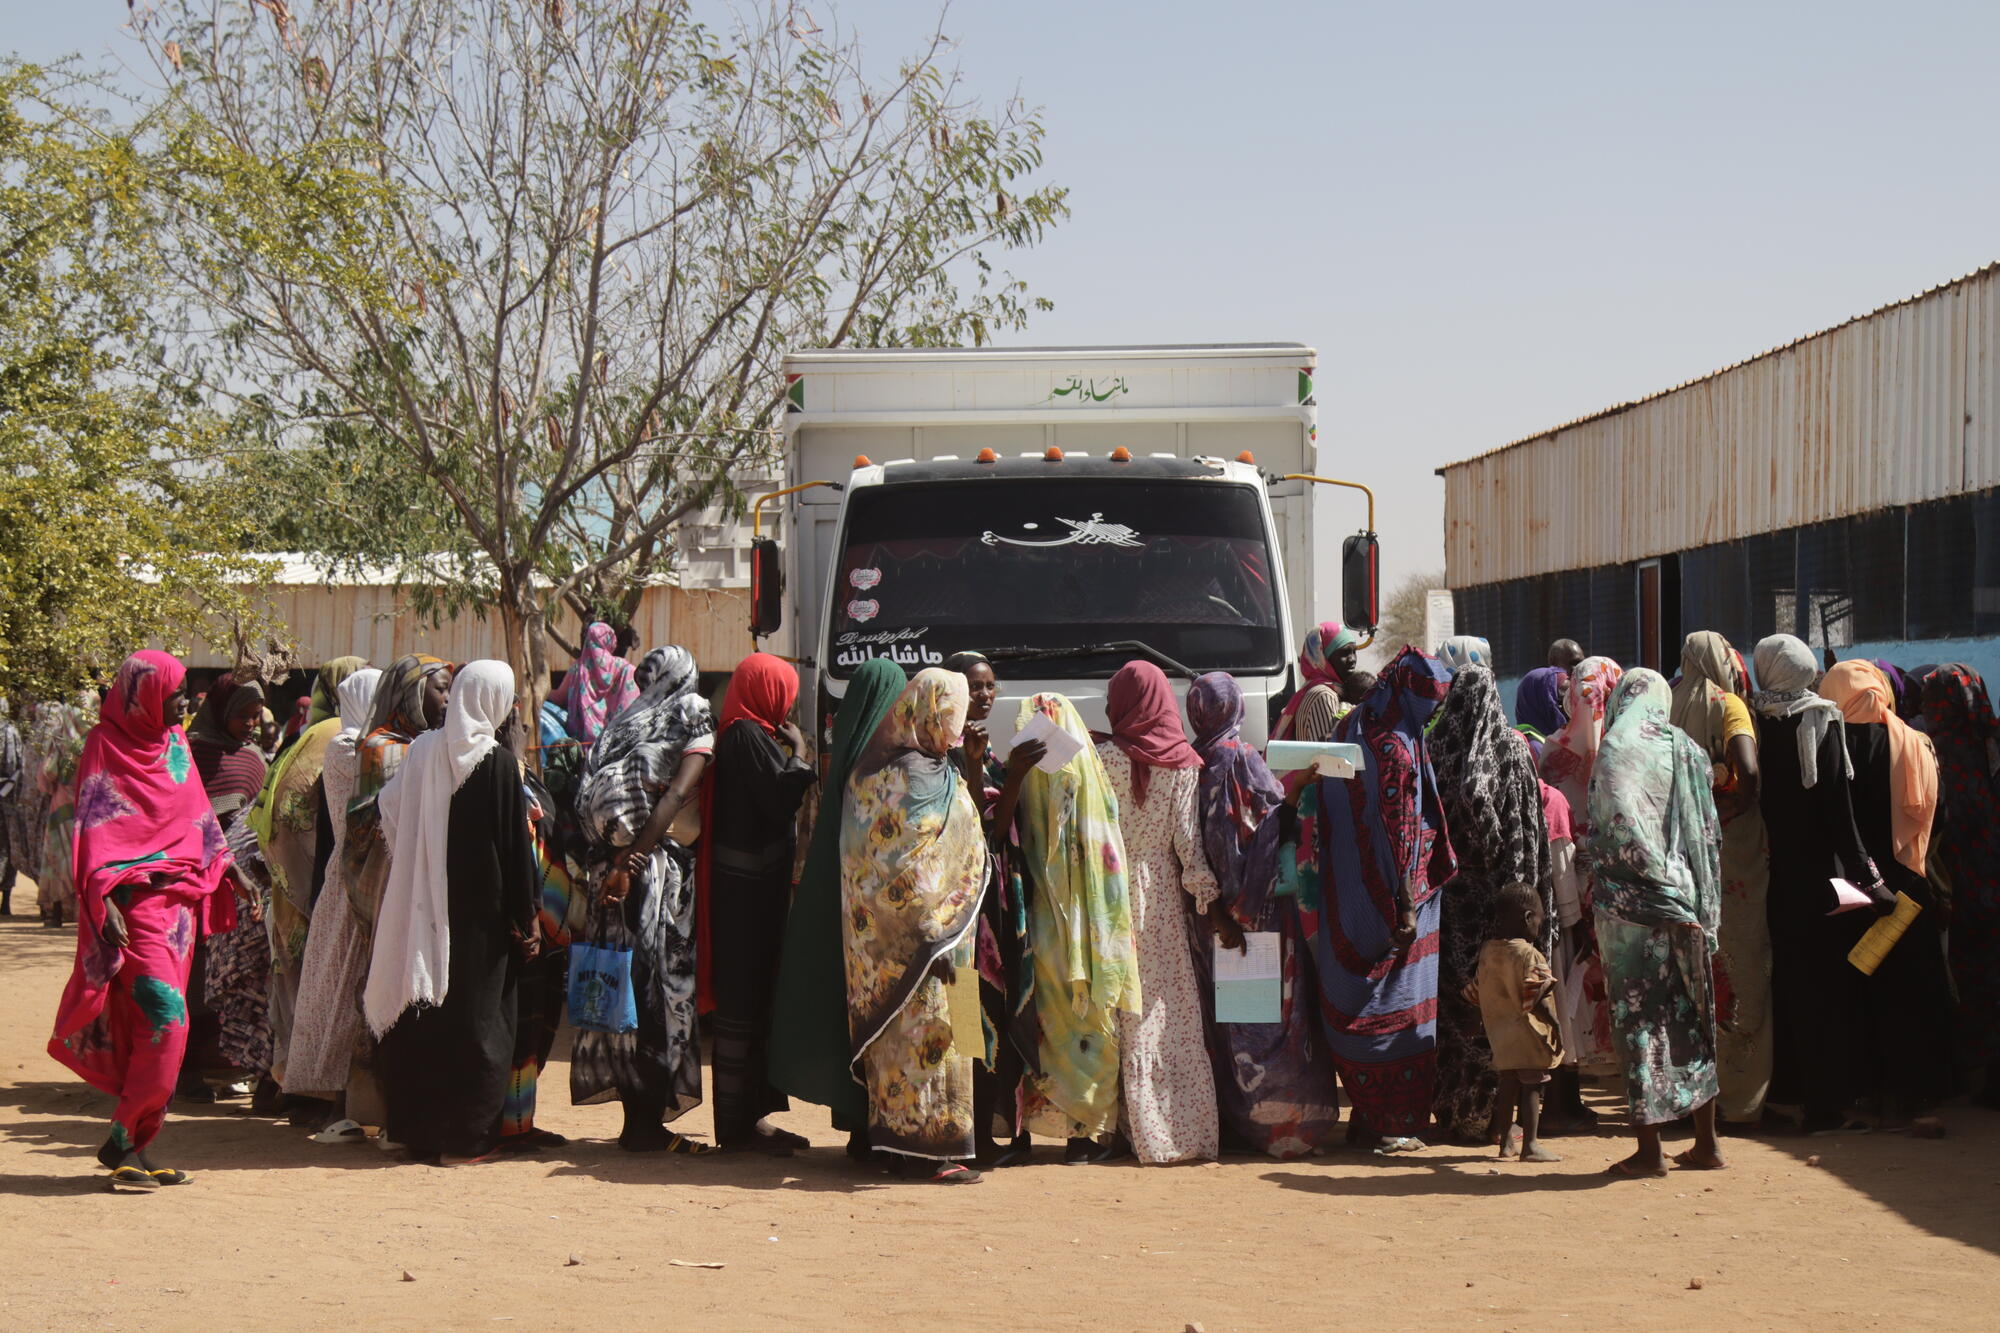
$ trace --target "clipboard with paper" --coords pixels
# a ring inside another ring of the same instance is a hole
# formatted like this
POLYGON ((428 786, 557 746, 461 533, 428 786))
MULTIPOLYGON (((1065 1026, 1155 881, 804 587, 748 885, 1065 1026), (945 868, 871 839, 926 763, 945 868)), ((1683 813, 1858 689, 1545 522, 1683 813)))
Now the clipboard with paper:
POLYGON ((1053 773, 1061 769, 1082 750, 1084 742, 1066 730, 1047 714, 1035 713, 1014 736, 1011 744, 1016 747, 1031 741, 1041 741, 1047 751, 1035 767, 1044 772, 1053 773))
POLYGON ((1256 931, 1244 933, 1245 948, 1241 951, 1224 946, 1218 939, 1213 945, 1216 1022, 1270 1024, 1282 1022, 1283 1014, 1281 935, 1277 932, 1256 931))

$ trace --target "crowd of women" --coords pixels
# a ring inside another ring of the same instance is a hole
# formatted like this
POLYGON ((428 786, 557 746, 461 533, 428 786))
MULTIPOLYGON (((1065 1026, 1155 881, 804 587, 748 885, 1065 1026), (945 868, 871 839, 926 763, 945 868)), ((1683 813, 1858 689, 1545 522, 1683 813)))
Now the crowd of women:
POLYGON ((591 625, 577 663, 531 722, 507 665, 406 656, 378 670, 353 657, 322 663, 302 727, 269 765, 254 743, 264 699, 255 681, 218 680, 185 730, 185 669, 165 653, 136 653, 111 681, 79 754, 35 777, 72 806, 78 951, 50 1053, 119 1101, 100 1159, 121 1188, 183 1183, 147 1152, 172 1099, 254 1082, 256 1107, 308 1125, 322 1143, 368 1141, 449 1166, 564 1142, 535 1124, 539 1077, 567 1012, 571 1100, 621 1103, 620 1146, 633 1152, 791 1154, 807 1142, 769 1122, 795 1098, 827 1107, 856 1161, 948 1185, 1027 1160, 1041 1135, 1069 1162, 1210 1160, 1228 1148, 1299 1158, 1337 1145, 1408 1153, 1429 1136, 1520 1151, 1507 1129, 1518 1092, 1532 1160, 1544 1082, 1548 1133, 1592 1126, 1583 1081, 1621 1075, 1638 1148, 1614 1172, 1663 1174, 1662 1127, 1693 1120, 1682 1167, 1721 1168, 1718 1127, 1764 1128, 1789 1111, 1806 1132, 1941 1131, 1934 1108, 1992 1056, 2000 835, 1991 818, 2000 733, 1974 672, 1841 662, 1822 675, 1806 645, 1782 635, 1757 646, 1754 677, 1719 635, 1690 635, 1677 682, 1561 645, 1521 683, 1511 724, 1483 641, 1463 637, 1362 672, 1354 633, 1328 623, 1309 634, 1274 737, 1359 746, 1354 778, 1277 777, 1243 734, 1246 698, 1226 673, 1195 678, 1182 701, 1158 667, 1134 661, 1109 679, 1103 735, 1062 694, 1034 694, 1000 717, 994 664, 972 651, 915 674, 875 659, 848 679, 821 755, 793 722, 800 682, 789 662, 758 652, 735 664, 716 710, 687 651, 660 646, 633 667, 610 626, 591 625), (1273 1022, 1218 1022, 1214 971, 1250 934, 1276 943, 1281 985, 1273 1022), (1507 1005, 1549 1013, 1532 1053, 1494 1012, 1499 962, 1512 969, 1507 1005), (1847 957, 1883 916, 1905 933, 1872 972, 1847 957), (703 1040, 710 1042, 713 1142, 671 1127, 703 1100, 703 1040))

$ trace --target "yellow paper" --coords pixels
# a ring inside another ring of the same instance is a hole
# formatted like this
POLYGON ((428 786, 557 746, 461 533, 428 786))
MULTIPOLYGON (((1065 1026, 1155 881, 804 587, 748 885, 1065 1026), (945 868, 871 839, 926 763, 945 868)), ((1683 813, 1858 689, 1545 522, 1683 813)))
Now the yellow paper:
POLYGON ((1923 908, 1899 890, 1895 907, 1891 914, 1877 920, 1850 951, 1848 961, 1865 975, 1872 975, 1923 908))

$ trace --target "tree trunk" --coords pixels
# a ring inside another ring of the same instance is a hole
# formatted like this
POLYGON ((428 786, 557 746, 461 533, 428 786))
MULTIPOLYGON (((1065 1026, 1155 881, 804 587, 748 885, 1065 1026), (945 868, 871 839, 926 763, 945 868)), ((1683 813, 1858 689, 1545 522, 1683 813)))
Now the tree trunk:
POLYGON ((513 668, 524 707, 521 718, 529 742, 527 750, 534 772, 541 773, 541 755, 538 741, 541 705, 548 695, 547 637, 545 631, 545 616, 534 587, 531 572, 502 571, 498 599, 509 665, 513 668))

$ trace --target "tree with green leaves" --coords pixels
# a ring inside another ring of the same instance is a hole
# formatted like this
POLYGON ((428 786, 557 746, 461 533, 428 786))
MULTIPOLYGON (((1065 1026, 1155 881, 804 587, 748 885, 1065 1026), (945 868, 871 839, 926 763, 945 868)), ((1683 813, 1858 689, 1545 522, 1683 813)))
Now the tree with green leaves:
POLYGON ((151 307, 161 277, 153 245, 156 159, 103 112, 103 93, 69 69, 0 62, 0 693, 16 698, 63 698, 149 641, 179 647, 240 620, 247 607, 235 583, 256 567, 236 558, 250 529, 235 498, 217 479, 214 462, 224 443, 225 423, 201 409, 161 371, 151 307))
POLYGON ((884 78, 864 72, 857 45, 784 3, 704 20, 687 0, 366 0, 295 6, 280 0, 161 0, 141 24, 158 69, 177 176, 170 264, 207 324, 187 346, 213 354, 204 380, 258 416, 297 541, 343 559, 392 562, 457 604, 498 610, 516 669, 540 697, 551 639, 571 617, 636 594, 645 577, 671 566, 677 524, 708 506, 742 506, 735 479, 773 465, 784 403, 781 356, 801 347, 983 343, 1042 304, 995 264, 1001 251, 1032 245, 1067 214, 1062 190, 1037 184, 1043 125, 1018 103, 988 109, 963 92, 941 33, 884 78))

